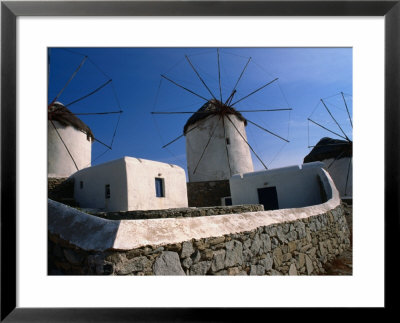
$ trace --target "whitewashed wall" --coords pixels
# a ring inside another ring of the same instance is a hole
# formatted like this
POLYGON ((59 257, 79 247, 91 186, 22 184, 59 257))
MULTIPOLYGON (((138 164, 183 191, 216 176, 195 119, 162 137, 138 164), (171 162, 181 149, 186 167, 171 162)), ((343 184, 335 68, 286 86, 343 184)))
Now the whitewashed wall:
POLYGON ((101 209, 112 211, 127 210, 128 205, 127 190, 127 181, 125 161, 123 158, 112 161, 81 170, 73 175, 74 180, 74 197, 80 207, 86 208, 101 209), (105 185, 110 184, 110 199, 105 199, 105 185), (83 188, 80 188, 80 182, 83 181, 83 188))
POLYGON ((233 205, 246 204, 259 204, 258 192, 257 189, 267 187, 276 187, 278 199, 279 208, 295 208, 316 205, 322 203, 321 197, 320 186, 318 181, 318 177, 325 177, 322 172, 323 163, 319 162, 302 164, 302 169, 298 166, 294 166, 242 174, 234 175, 230 180, 230 187, 233 205))
POLYGON ((125 157, 127 177, 128 195, 128 210, 143 210, 188 207, 188 203, 185 171, 179 166, 159 162, 136 158, 125 157), (165 197, 156 197, 155 182, 155 178, 163 178, 165 197))
POLYGON ((331 164, 334 159, 323 160, 324 165, 325 164, 324 168, 328 171, 332 178, 339 192, 341 198, 352 198, 352 181, 353 183, 352 174, 352 163, 351 158, 342 158, 337 160, 328 168, 327 167, 331 164), (350 163, 350 168, 348 178, 347 189, 346 186, 346 181, 349 165, 350 163))
MULTIPOLYGON (((199 126, 195 130, 191 131, 186 134, 186 145, 188 173, 189 181, 194 182, 224 180, 228 180, 233 174, 249 172, 253 172, 253 165, 249 148, 230 121, 225 116, 225 127, 226 137, 230 139, 230 144, 226 145, 223 127, 223 123, 219 116, 213 116, 205 121, 201 120, 188 127, 188 131, 194 127, 199 126), (194 174, 193 173, 206 145, 217 124, 217 127, 211 140, 194 174), (229 164, 228 161, 228 154, 229 156, 229 164)), ((244 122, 240 121, 235 115, 229 115, 229 117, 241 134, 247 140, 244 122)))
POLYGON ((80 207, 87 208, 102 209, 110 211, 147 210, 186 207, 188 207, 186 185, 186 179, 184 170, 176 165, 172 165, 159 162, 129 157, 124 158, 87 168, 73 175, 75 182, 75 200, 79 203, 80 207), (165 197, 156 197, 155 178, 164 178, 165 197), (105 185, 110 184, 110 199, 105 199, 105 185), (80 181, 83 181, 83 188, 80 188, 80 181))
MULTIPOLYGON (((58 135, 50 121, 48 121, 48 177, 68 177, 77 171, 77 169, 67 150, 58 135)), ((87 139, 87 135, 71 126, 65 126, 54 120, 53 122, 76 163, 79 170, 91 166, 91 141, 87 139)))

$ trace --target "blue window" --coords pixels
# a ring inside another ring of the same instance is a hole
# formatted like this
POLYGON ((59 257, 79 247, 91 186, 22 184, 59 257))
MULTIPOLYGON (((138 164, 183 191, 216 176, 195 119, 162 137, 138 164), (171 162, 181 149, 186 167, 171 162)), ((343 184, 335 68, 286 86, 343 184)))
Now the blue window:
POLYGON ((157 197, 163 197, 165 196, 164 187, 164 180, 161 178, 155 178, 156 198, 157 197))

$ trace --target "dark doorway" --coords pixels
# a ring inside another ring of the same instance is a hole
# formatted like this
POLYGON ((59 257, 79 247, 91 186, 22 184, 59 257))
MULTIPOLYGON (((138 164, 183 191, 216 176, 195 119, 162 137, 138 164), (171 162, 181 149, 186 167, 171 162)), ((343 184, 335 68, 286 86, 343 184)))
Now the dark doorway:
POLYGON ((258 189, 258 193, 259 203, 264 205, 264 209, 267 210, 272 210, 279 209, 277 193, 276 187, 268 187, 264 188, 260 188, 258 189))

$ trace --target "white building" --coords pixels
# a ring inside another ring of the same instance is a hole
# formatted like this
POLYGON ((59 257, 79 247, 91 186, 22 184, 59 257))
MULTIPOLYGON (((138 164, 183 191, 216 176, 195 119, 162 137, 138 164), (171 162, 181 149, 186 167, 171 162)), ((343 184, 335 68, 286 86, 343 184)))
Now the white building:
POLYGON ((115 211, 148 210, 187 207, 188 205, 187 197, 186 178, 184 170, 180 166, 153 161, 130 157, 124 157, 119 159, 83 169, 73 175, 75 184, 74 191, 74 198, 80 207, 98 209, 111 212, 115 211))
POLYGON ((320 161, 324 163, 324 167, 330 174, 342 199, 352 199, 352 143, 347 141, 329 138, 326 137, 321 139, 308 155, 304 159, 305 163, 317 161, 320 161))
POLYGON ((232 202, 233 205, 248 204, 264 204, 265 210, 296 208, 320 204, 326 201, 326 195, 322 187, 322 183, 326 176, 322 169, 323 163, 318 162, 304 164, 301 166, 293 166, 274 169, 234 175, 230 180, 230 186, 232 202))
POLYGON ((49 106, 48 117, 48 177, 68 177, 77 171, 91 165, 91 147, 94 137, 89 127, 73 114, 65 107, 61 103, 57 102, 49 106))
POLYGON ((195 113, 189 118, 184 128, 184 133, 186 137, 186 143, 187 165, 189 182, 198 182, 228 180, 233 174, 253 171, 253 165, 245 131, 246 121, 241 114, 232 108, 220 104, 219 101, 212 100, 205 104, 195 113))

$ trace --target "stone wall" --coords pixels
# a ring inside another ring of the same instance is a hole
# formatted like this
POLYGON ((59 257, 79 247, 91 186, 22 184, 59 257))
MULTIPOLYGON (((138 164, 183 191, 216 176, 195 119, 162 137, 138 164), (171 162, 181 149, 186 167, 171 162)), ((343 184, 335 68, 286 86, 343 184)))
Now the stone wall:
POLYGON ((219 181, 195 182, 188 182, 187 185, 188 203, 189 207, 200 207, 217 206, 221 205, 221 198, 226 197, 231 195, 230 192, 229 180, 223 180, 219 181))
POLYGON ((122 275, 310 275, 325 274, 323 265, 351 247, 350 235, 345 212, 338 193, 328 173, 324 171, 325 176, 322 181, 328 200, 321 204, 299 208, 217 215, 212 216, 133 220, 109 220, 90 215, 52 200, 48 200, 49 274, 122 275))
POLYGON ((89 213, 105 219, 114 220, 126 220, 130 219, 134 220, 143 219, 169 218, 192 217, 208 216, 217 215, 239 213, 260 211, 264 211, 263 205, 259 204, 250 204, 248 205, 220 206, 216 207, 184 208, 177 208, 161 210, 134 211, 114 212, 87 212, 89 213))
POLYGON ((324 273, 323 265, 350 247, 349 232, 342 204, 333 209, 321 214, 302 219, 259 227, 255 230, 201 239, 193 239, 179 243, 156 245, 148 245, 128 250, 115 250, 91 251, 80 248, 68 242, 58 235, 49 233, 49 275, 212 275, 316 275, 324 273))
POLYGON ((78 206, 74 199, 74 179, 66 177, 48 177, 48 198, 71 206, 78 206))

